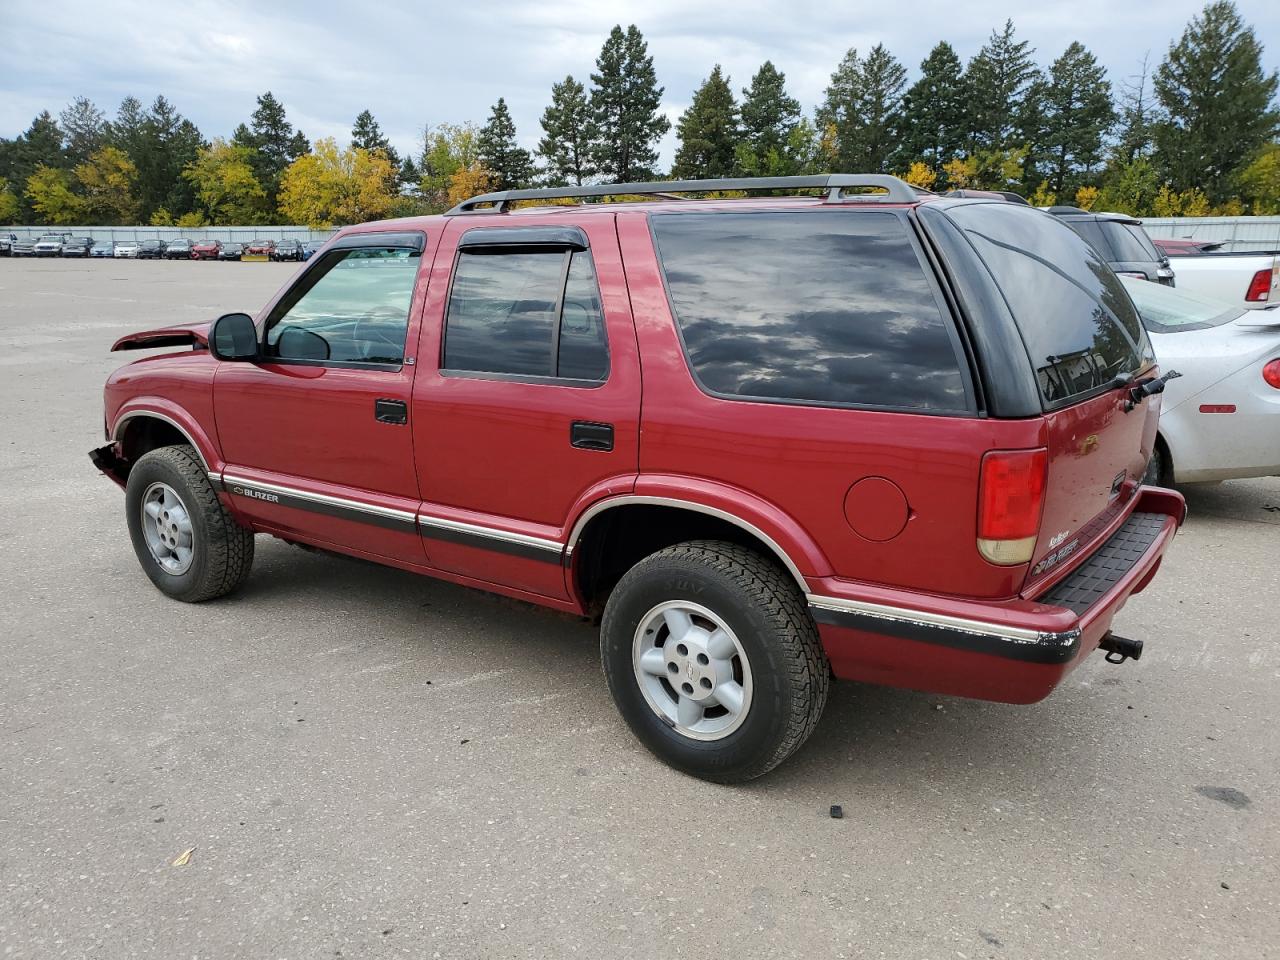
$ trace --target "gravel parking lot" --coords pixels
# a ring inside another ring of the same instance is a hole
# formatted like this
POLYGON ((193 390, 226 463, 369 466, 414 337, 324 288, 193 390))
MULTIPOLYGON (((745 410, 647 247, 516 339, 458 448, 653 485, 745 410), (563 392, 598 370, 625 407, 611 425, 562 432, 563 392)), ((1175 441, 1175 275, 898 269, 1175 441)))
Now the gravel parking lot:
POLYGON ((1095 656, 1044 704, 1016 708, 841 683, 809 745, 771 776, 743 788, 716 787, 675 773, 644 753, 616 715, 600 673, 594 629, 576 620, 453 586, 260 538, 254 574, 240 595, 196 607, 168 601, 142 575, 128 541, 120 491, 94 471, 85 453, 101 441, 101 381, 127 357, 107 353, 113 339, 134 329, 258 307, 296 268, 274 264, 0 260, 0 773, 0 957, 532 957, 1249 958, 1275 955, 1280 938, 1280 478, 1185 490, 1192 514, 1151 589, 1129 603, 1115 629, 1148 642, 1143 662, 1116 667, 1095 656))

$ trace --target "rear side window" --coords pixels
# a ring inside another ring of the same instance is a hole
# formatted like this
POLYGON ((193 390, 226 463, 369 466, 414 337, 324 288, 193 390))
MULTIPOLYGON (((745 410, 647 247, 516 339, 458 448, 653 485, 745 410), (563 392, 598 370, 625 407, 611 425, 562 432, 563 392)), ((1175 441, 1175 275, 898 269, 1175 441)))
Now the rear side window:
POLYGON ((1099 223, 1095 220, 1068 219, 1063 221, 1074 231, 1095 248, 1104 259, 1111 260, 1116 258, 1099 223))
POLYGON ((693 373, 705 390, 722 397, 959 413, 969 406, 953 333, 911 241, 908 224, 891 211, 799 211, 653 215, 653 230, 676 319, 693 373))
POLYGON ((1095 249, 1054 216, 1029 208, 1011 204, 979 203, 953 207, 948 214, 967 235, 1000 288, 1021 333, 1047 406, 1056 408, 1101 389, 1118 375, 1135 373, 1153 358, 1150 343, 1135 308, 1119 279, 1095 249))
POLYGON ((1117 221, 1103 221, 1100 226, 1106 234, 1115 252, 1117 261, 1136 262, 1159 261, 1161 257, 1141 226, 1117 221))
POLYGON ((449 371, 583 381, 605 381, 610 365, 602 307, 592 260, 588 251, 481 248, 459 253, 449 300, 444 342, 443 368, 449 371))

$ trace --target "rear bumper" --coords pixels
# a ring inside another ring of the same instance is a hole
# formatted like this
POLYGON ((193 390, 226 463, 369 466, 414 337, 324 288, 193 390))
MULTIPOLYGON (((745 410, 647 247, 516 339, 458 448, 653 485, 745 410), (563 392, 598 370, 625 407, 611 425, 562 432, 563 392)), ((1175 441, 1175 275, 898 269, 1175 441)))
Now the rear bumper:
POLYGON ((838 678, 1011 703, 1031 703, 1045 698, 1078 663, 1097 648, 1126 599, 1149 584, 1185 515, 1185 504, 1176 492, 1146 486, 1139 492, 1123 525, 1069 575, 1040 597, 997 602, 971 601, 875 588, 832 579, 821 581, 822 590, 807 597, 834 672, 838 678))

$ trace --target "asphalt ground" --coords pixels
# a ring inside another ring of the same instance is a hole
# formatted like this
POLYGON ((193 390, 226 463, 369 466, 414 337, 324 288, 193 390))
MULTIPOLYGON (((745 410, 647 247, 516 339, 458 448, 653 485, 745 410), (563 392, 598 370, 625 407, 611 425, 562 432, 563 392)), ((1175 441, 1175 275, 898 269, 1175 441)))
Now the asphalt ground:
POLYGON ((125 958, 518 957, 1254 958, 1276 955, 1280 938, 1280 478, 1186 489, 1191 514, 1152 586, 1119 615, 1116 631, 1148 641, 1143 661, 1115 667, 1094 656, 1045 703, 1021 708, 838 683, 816 735, 774 774, 744 787, 715 787, 668 770, 633 741, 608 699, 591 626, 512 601, 259 537, 254 574, 239 595, 195 607, 166 600, 141 574, 127 537, 121 492, 92 469, 85 452, 101 442, 101 382, 125 357, 107 352, 114 338, 132 330, 259 307, 294 269, 272 264, 0 260, 0 956, 125 958))

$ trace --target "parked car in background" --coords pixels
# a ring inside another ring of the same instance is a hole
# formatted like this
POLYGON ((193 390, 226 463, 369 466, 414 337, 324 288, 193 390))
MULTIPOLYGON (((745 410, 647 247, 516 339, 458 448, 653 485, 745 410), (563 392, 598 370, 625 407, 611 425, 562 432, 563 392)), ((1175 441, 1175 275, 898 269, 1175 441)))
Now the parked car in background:
POLYGON ((110 258, 114 256, 114 243, 109 240, 98 240, 93 243, 90 252, 90 256, 94 258, 110 258))
POLYGON ((1175 286, 1175 270, 1170 266, 1169 259, 1158 250, 1144 229, 1140 220, 1119 213, 1092 212, 1070 206, 1055 206, 1047 208, 1048 212, 1060 218, 1095 248, 1117 273, 1170 286, 1175 286))
POLYGON ((0 256, 10 256, 12 252, 12 245, 18 239, 16 234, 12 233, 0 234, 0 256))
POLYGON ((1151 344, 1128 296, 1099 254, 1053 215, 1005 200, 938 198, 889 175, 844 175, 686 182, 684 191, 823 190, 826 195, 671 201, 672 183, 627 184, 653 201, 505 211, 513 200, 617 195, 618 185, 504 192, 466 200, 446 215, 347 226, 259 312, 132 333, 112 349, 171 348, 113 373, 105 387, 106 442, 90 456, 121 488, 131 543, 145 576, 168 597, 194 603, 230 593, 249 576, 257 531, 601 619, 600 650, 608 687, 637 739, 672 766, 718 782, 757 778, 791 755, 817 727, 832 676, 1013 703, 1038 702, 1098 648, 1123 661, 1142 646, 1109 631, 1119 607, 1151 581, 1186 512, 1178 493, 1141 485, 1158 424, 1161 388, 1151 344))
POLYGON ((33 250, 35 257, 53 257, 60 256, 65 242, 69 239, 68 235, 60 234, 49 234, 39 237, 35 242, 33 250))
POLYGON ((324 246, 325 241, 310 241, 302 245, 302 260, 307 261, 324 246))
POLYGON ((158 239, 148 239, 140 242, 137 249, 136 256, 137 259, 161 259, 165 257, 166 247, 164 242, 158 239))
POLYGON ((190 248, 190 257, 194 260, 217 260, 222 246, 220 241, 206 238, 193 242, 190 248))
POLYGON ((242 255, 242 259, 266 260, 271 258, 275 245, 274 241, 265 239, 257 239, 247 244, 243 249, 242 255))
POLYGON ((34 252, 35 240, 29 237, 16 238, 11 241, 10 248, 10 255, 16 257, 30 257, 35 255, 34 252))
POLYGON ((1179 287, 1195 294, 1253 310, 1261 309, 1280 302, 1280 250, 1261 247, 1254 241, 1223 241, 1213 242, 1191 241, 1197 245, 1171 256, 1170 262, 1179 277, 1179 287))
POLYGON ((88 258, 94 242, 91 237, 68 237, 63 243, 60 256, 71 258, 88 258))
POLYGON ((1167 257, 1200 255, 1222 247, 1222 241, 1205 241, 1186 238, 1152 238, 1153 244, 1167 257))
POLYGON ((291 261, 297 262, 303 260, 301 242, 291 239, 282 239, 276 243, 271 253, 271 259, 278 262, 291 261))
POLYGON ((137 258, 139 251, 139 243, 134 240, 121 240, 114 243, 113 257, 118 258, 137 258))
POLYGON ((224 261, 237 261, 241 259, 243 249, 243 245, 237 242, 229 242, 223 242, 218 254, 218 259, 224 261))
POLYGON ((1163 371, 1177 370, 1182 376, 1169 382, 1164 394, 1156 447, 1146 473, 1146 482, 1164 485, 1280 475, 1280 304, 1258 311, 1194 294, 1180 288, 1176 291, 1129 278, 1122 279, 1148 331, 1163 371))
POLYGON ((164 259, 174 260, 183 259, 191 259, 192 241, 187 238, 176 238, 165 243, 164 259))

